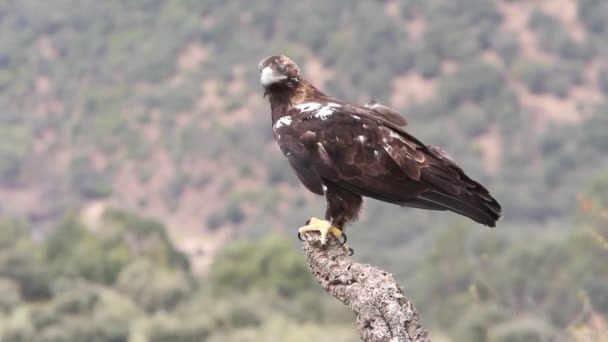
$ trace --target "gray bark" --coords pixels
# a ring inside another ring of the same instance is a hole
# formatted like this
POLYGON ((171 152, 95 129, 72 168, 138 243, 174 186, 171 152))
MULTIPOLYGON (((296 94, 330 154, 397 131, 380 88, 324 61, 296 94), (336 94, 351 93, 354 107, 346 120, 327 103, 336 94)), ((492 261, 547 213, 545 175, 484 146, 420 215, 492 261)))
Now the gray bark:
POLYGON ((404 291, 397 283, 392 275, 371 265, 355 263, 334 236, 329 236, 326 245, 320 245, 320 234, 308 233, 301 236, 304 240, 303 247, 307 258, 309 269, 323 288, 332 295, 352 309, 356 316, 356 323, 363 341, 370 342, 398 341, 411 342, 423 342, 430 341, 427 331, 418 323, 418 315, 413 305, 405 295, 404 291))

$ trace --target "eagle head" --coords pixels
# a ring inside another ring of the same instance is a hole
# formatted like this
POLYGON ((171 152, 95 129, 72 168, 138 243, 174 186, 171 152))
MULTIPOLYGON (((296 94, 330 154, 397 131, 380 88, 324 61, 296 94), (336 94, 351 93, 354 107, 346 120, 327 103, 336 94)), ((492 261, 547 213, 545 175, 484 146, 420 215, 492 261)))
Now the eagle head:
POLYGON ((262 86, 266 88, 275 85, 282 84, 289 87, 294 87, 300 79, 300 72, 299 68, 292 60, 285 56, 282 55, 278 56, 270 56, 265 58, 259 63, 258 67, 260 71, 260 79, 262 86))

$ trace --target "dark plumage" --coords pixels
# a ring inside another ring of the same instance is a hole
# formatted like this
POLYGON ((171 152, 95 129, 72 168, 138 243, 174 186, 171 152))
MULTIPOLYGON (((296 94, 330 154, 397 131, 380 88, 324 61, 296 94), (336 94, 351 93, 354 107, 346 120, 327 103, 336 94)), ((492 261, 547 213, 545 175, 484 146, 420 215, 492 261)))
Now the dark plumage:
POLYGON ((400 113, 389 107, 381 104, 376 101, 377 100, 371 99, 364 107, 369 108, 384 116, 388 120, 399 126, 407 126, 407 121, 400 113))
POLYGON ((285 56, 271 56, 260 62, 261 81, 270 102, 274 138, 298 177, 307 189, 318 195, 325 195, 327 202, 326 220, 339 229, 356 219, 362 203, 362 197, 369 197, 398 205, 433 210, 448 210, 465 216, 482 224, 493 227, 501 214, 501 207, 482 185, 468 177, 460 167, 441 148, 425 145, 402 128, 408 123, 397 111, 372 101, 365 106, 358 106, 326 95, 302 77, 298 66, 285 56))

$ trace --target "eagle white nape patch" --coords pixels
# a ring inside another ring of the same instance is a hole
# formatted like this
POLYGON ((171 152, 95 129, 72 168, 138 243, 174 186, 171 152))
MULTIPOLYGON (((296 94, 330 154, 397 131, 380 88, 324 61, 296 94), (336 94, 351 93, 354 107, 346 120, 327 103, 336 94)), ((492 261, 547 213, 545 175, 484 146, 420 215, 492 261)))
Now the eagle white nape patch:
POLYGON ((277 129, 284 126, 290 126, 292 122, 292 118, 289 116, 284 116, 280 118, 279 118, 275 124, 274 128, 277 129))
POLYGON ((295 108, 299 109, 302 113, 306 112, 317 111, 313 116, 322 120, 325 120, 334 113, 335 109, 341 107, 341 105, 336 103, 328 103, 324 105, 318 103, 314 103, 305 103, 295 106, 295 108))

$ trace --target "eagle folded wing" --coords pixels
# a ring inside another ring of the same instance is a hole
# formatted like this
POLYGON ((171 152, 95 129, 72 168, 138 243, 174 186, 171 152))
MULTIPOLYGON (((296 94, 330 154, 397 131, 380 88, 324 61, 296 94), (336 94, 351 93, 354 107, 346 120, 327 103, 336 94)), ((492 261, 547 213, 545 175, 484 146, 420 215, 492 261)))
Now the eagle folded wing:
POLYGON ((414 197, 426 188, 419 181, 422 168, 426 167, 426 156, 420 151, 426 148, 416 140, 410 140, 393 131, 399 127, 387 122, 384 118, 373 111, 366 108, 336 104, 330 102, 331 106, 326 105, 308 104, 297 106, 289 113, 293 119, 292 127, 299 136, 299 141, 309 154, 301 157, 307 161, 299 166, 309 165, 323 179, 343 186, 358 194, 395 203, 400 203, 414 197))

